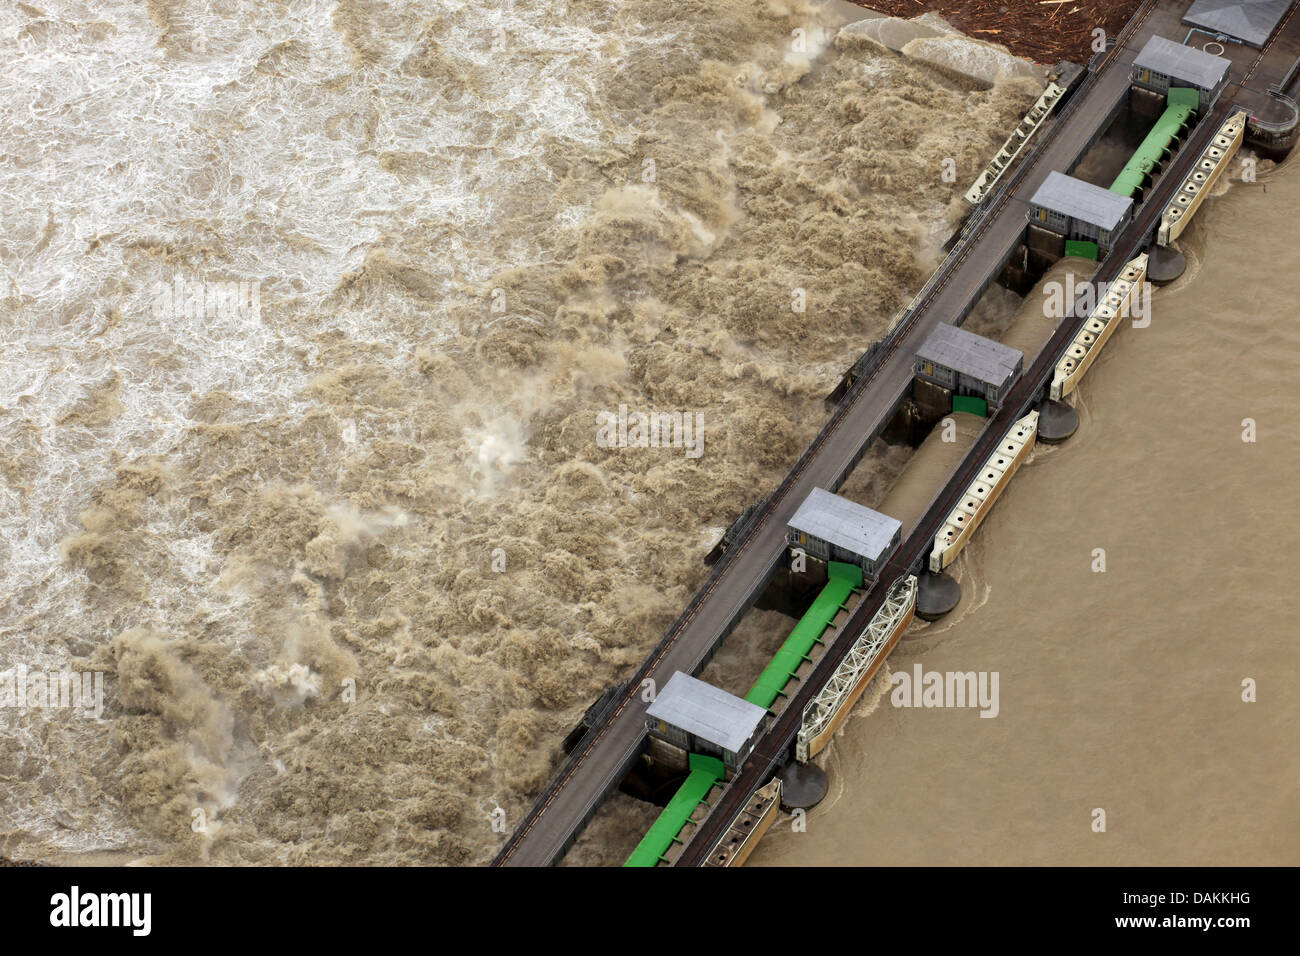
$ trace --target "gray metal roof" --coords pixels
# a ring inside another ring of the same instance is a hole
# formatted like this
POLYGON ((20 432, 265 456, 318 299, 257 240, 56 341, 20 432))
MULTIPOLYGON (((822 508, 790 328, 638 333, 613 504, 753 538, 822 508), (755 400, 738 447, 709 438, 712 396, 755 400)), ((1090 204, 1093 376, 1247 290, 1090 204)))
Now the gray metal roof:
POLYGON ((902 524, 897 520, 820 488, 814 488, 790 520, 788 528, 810 535, 875 561, 888 550, 902 524))
POLYGON ((928 360, 978 380, 1001 387, 1016 374, 1023 361, 1023 353, 1001 343, 975 334, 958 327, 941 323, 931 333, 917 352, 918 360, 928 360))
POLYGON ((1058 172, 1052 171, 1030 200, 1031 205, 1039 206, 1075 219, 1087 222, 1106 230, 1113 230, 1122 219, 1133 202, 1131 198, 1122 196, 1109 190, 1058 172))
POLYGON ((1134 64, 1136 69, 1148 69, 1168 76, 1174 81, 1184 81, 1205 89, 1214 89, 1222 79, 1231 65, 1229 60, 1160 36, 1156 35, 1150 38, 1136 58, 1134 64))
POLYGON ((1256 47, 1261 47, 1295 0, 1196 0, 1184 15, 1182 22, 1236 38, 1256 47))
POLYGON ((647 714, 732 752, 738 752, 752 735, 767 713, 765 709, 679 671, 674 673, 647 709, 647 714))

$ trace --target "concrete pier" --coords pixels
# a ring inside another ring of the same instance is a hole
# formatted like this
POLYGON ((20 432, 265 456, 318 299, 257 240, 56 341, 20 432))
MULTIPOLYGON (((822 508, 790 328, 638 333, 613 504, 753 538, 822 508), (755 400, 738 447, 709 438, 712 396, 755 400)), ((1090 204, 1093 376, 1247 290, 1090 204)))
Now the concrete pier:
POLYGON ((1148 265, 1148 278, 1154 283, 1163 285, 1173 281, 1182 276, 1186 269, 1186 260, 1183 254, 1172 247, 1164 246, 1155 246, 1150 251, 1148 265))
POLYGON ((828 792, 828 782, 825 772, 813 763, 801 764, 793 761, 781 771, 781 808, 787 812, 797 809, 810 809, 822 801, 828 792))
POLYGON ((1038 439, 1050 444, 1062 443, 1077 432, 1080 420, 1077 412, 1069 405, 1062 402, 1048 399, 1039 406, 1038 439))
POLYGON ((919 586, 916 605, 916 614, 924 620, 929 621, 937 620, 953 610, 960 601, 961 589, 957 581, 945 572, 937 574, 925 570, 919 577, 919 586))

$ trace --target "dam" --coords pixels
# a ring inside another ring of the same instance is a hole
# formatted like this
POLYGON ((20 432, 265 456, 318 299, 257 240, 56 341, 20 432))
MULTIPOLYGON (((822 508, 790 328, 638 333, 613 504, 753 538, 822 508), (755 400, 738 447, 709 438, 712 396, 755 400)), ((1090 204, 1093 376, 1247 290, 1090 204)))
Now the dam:
POLYGON ((922 441, 918 464, 944 471, 932 496, 923 491, 882 504, 881 512, 899 524, 898 544, 871 560, 873 583, 826 560, 826 584, 773 665, 773 677, 750 704, 766 711, 741 761, 682 751, 690 773, 630 865, 735 865, 783 799, 782 790, 823 743, 907 627, 929 575, 941 575, 1013 478, 1057 403, 1068 397, 1116 329, 1132 318, 1152 261, 1184 230, 1243 142, 1281 155, 1294 143, 1297 119, 1291 92, 1300 41, 1288 12, 1259 44, 1211 41, 1221 54, 1199 49, 1190 68, 1164 44, 1180 37, 1188 3, 1148 2, 1141 6, 1114 44, 1079 73, 1031 124, 1034 140, 989 176, 947 257, 883 338, 844 375, 829 421, 774 494, 751 509, 732 529, 707 581, 635 675, 592 705, 567 759, 498 856, 501 865, 546 865, 554 863, 645 751, 651 719, 645 692, 698 672, 792 554, 789 535, 798 511, 819 492, 833 495, 871 444, 904 410, 922 433, 951 416, 959 442, 922 441), (1002 383, 983 391, 956 375, 949 384, 921 368, 937 328, 959 325, 994 281, 1023 286, 1085 275, 1098 293, 1060 315, 1019 315, 1004 346, 1022 357, 1002 383), (1120 123, 1137 124, 1147 114, 1157 117, 1119 169, 1087 163, 1089 151, 1120 123), (1071 176, 1072 172, 1109 179, 1110 186, 1071 176))

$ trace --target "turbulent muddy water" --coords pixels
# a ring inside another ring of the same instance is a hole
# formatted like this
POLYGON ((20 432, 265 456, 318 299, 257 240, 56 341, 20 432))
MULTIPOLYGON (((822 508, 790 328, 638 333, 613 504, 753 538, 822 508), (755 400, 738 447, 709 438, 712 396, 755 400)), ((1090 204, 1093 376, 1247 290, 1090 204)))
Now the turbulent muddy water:
POLYGON ((947 620, 914 625, 889 661, 891 671, 999 672, 999 716, 982 720, 974 709, 898 709, 878 679, 822 760, 830 776, 830 798, 809 814, 806 832, 792 832, 788 819, 776 825, 751 859, 756 864, 1290 864, 1300 863, 1300 756, 1294 738, 1300 715, 1291 542, 1300 531, 1292 499, 1300 444, 1293 422, 1300 369, 1299 283, 1291 252, 1300 241, 1296 217, 1278 213, 1300 206, 1300 171, 1293 162, 1247 183, 1235 182, 1204 207, 1182 242, 1190 262, 1186 276, 1154 295, 1149 328, 1122 327, 1076 393, 1082 424, 1076 437, 1054 449, 1040 444, 956 566, 964 600, 947 620), (1242 702, 1246 679, 1257 682, 1257 702, 1242 702), (1254 420, 1257 441, 1243 443, 1244 419, 1254 420), (1106 812, 1105 833, 1092 830, 1098 808, 1106 812), (1105 572, 1096 572, 1094 549, 1105 549, 1105 572))
POLYGON ((0 669, 103 671, 105 710, 98 721, 58 710, 0 709, 0 857, 49 860, 472 864, 489 858, 550 773, 562 737, 596 693, 634 667, 705 575, 700 558, 722 527, 777 482, 824 419, 823 395, 925 277, 951 227, 949 207, 1039 90, 1023 79, 980 90, 860 40, 832 40, 841 15, 799 0, 577 0, 530 3, 47 1, 0 8, 0 259, 6 283, 0 297, 0 669), (620 407, 702 415, 704 454, 598 445, 595 416, 620 407))

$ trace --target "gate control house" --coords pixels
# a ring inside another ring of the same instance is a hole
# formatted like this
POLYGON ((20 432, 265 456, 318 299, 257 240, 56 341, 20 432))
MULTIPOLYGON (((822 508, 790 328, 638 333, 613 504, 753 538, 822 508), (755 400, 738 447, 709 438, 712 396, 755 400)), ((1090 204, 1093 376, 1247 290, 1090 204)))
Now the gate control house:
POLYGON ((1030 223, 1073 240, 1093 241, 1103 250, 1109 250, 1115 236, 1126 226, 1133 212, 1133 200, 1110 190, 1052 170, 1030 200, 1030 223))
POLYGON ((899 545, 901 537, 901 523, 895 519, 820 488, 815 488, 799 507, 787 526, 787 540, 791 547, 801 548, 809 555, 825 561, 835 561, 856 565, 862 568, 864 580, 874 581, 879 568, 899 545))
POLYGON ((768 710, 679 671, 674 673, 647 709, 647 729, 650 734, 690 753, 719 758, 728 769, 734 771, 741 766, 761 734, 768 710))
POLYGON ((1196 28, 1213 36, 1221 34, 1256 48, 1261 48, 1293 4, 1293 0, 1195 0, 1183 16, 1182 23, 1196 28))
POLYGON ((974 396, 985 399, 990 409, 995 409, 1023 368, 1023 352, 952 325, 939 324, 917 351, 915 370, 916 377, 950 390, 956 396, 974 396))
POLYGON ((1152 36, 1134 60, 1132 85, 1159 93, 1167 93, 1170 87, 1193 88, 1200 94, 1199 109, 1203 111, 1213 104, 1224 87, 1231 64, 1229 60, 1160 36, 1152 36))

